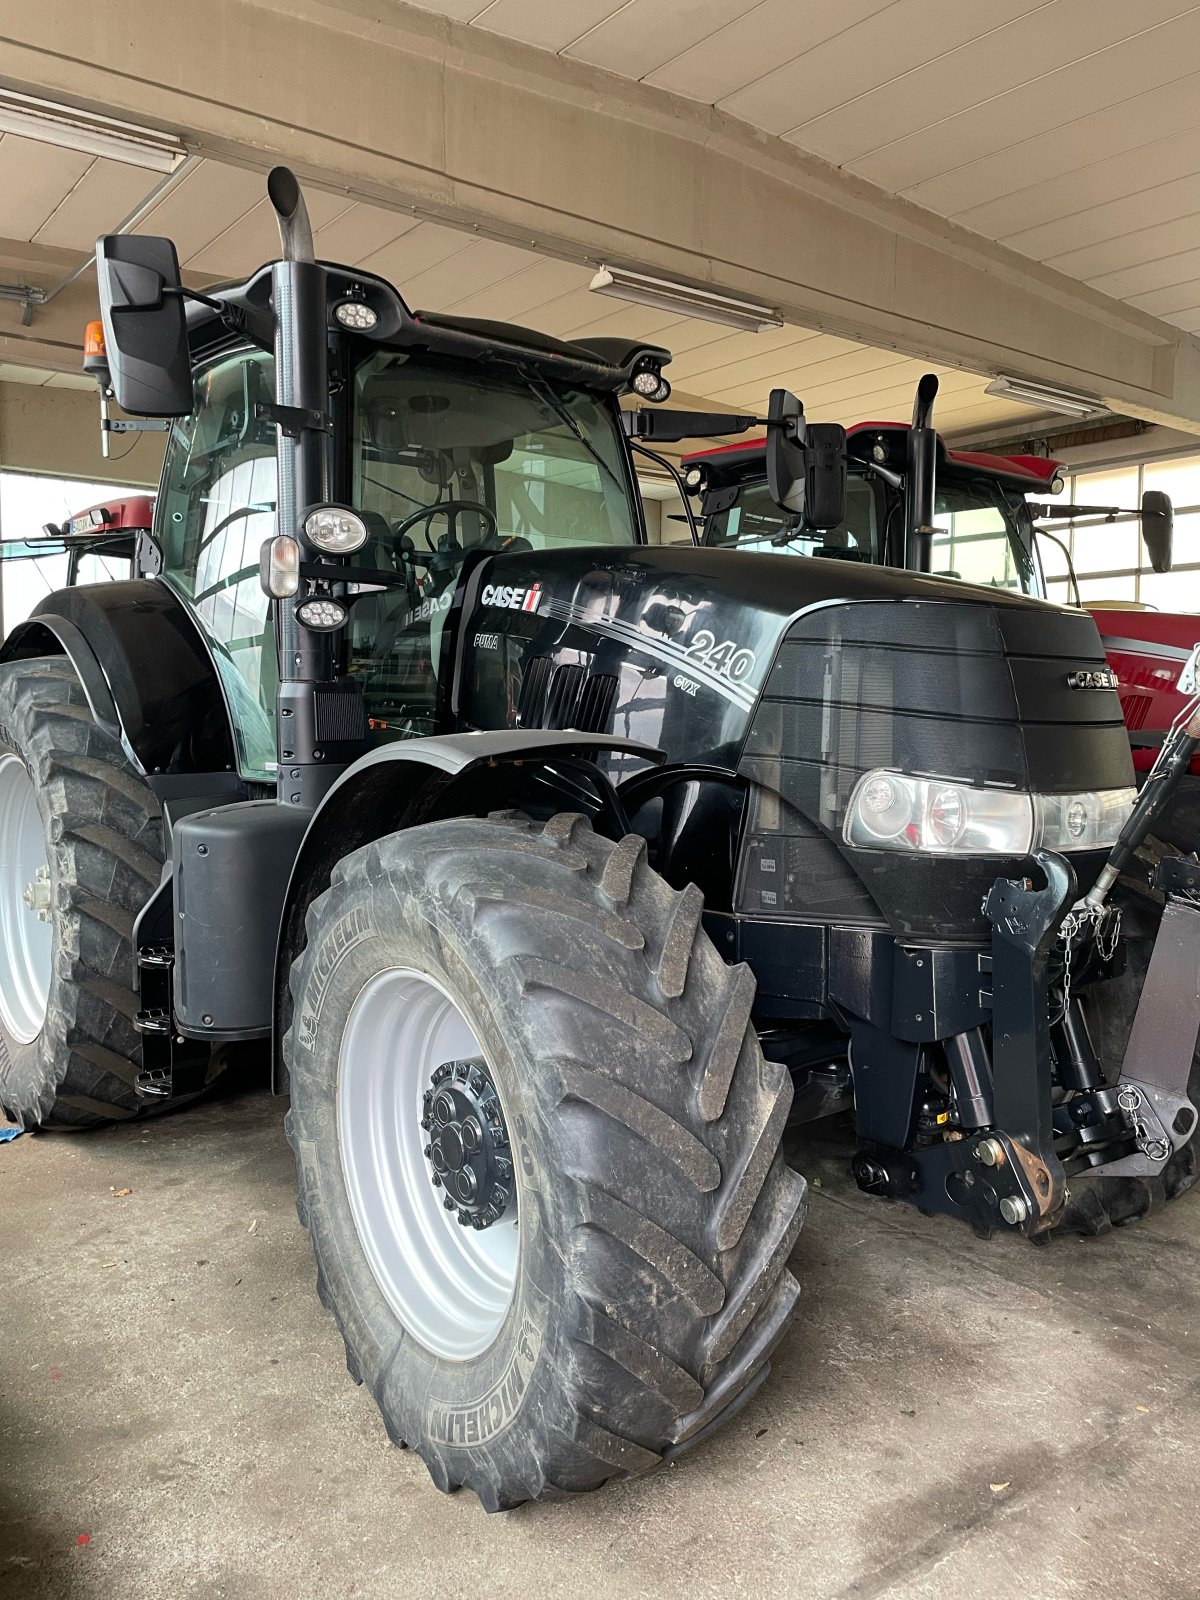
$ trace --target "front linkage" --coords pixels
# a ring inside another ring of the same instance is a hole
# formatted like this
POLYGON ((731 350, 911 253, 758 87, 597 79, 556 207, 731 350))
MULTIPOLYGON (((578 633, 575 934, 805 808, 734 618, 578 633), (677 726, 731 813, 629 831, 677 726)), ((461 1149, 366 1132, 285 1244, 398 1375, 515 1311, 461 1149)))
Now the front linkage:
MULTIPOLYGON (((1067 1202, 1069 1178, 1156 1178, 1196 1131, 1197 1111, 1186 1094, 1200 1022, 1200 862, 1193 858, 1161 861, 1153 881, 1166 904, 1117 1081, 1110 1084, 1092 1046, 1076 988, 1115 974, 1120 957, 1118 912, 1107 904, 1108 892, 1169 803, 1200 742, 1200 703, 1194 703, 1172 732, 1094 888, 1080 901, 1073 869, 1060 855, 1040 851, 1034 858, 1043 881, 999 879, 982 907, 992 929, 990 1008, 991 1061, 976 1031, 947 1044, 944 1089, 920 1071, 915 1047, 909 1081, 931 1092, 914 1096, 908 1141, 882 1142, 860 1101, 855 1177, 863 1190, 965 1218, 986 1235, 1001 1221, 1035 1238, 1052 1229, 1067 1202)), ((855 1039, 855 1074, 867 1070, 860 1032, 855 1039)))

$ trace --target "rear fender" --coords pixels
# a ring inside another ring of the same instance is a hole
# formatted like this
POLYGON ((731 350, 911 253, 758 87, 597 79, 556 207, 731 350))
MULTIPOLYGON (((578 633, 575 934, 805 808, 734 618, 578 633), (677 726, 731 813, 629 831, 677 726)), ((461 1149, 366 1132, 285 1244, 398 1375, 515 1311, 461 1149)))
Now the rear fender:
POLYGON ((624 752, 655 763, 664 759, 661 751, 636 741, 602 735, 529 729, 436 736, 391 744, 375 750, 347 769, 325 795, 305 834, 291 874, 282 911, 274 977, 273 1082, 276 1092, 288 1091, 280 1044, 292 1018, 288 974, 303 945, 305 912, 311 903, 328 885, 335 864, 347 854, 398 830, 449 817, 486 815, 490 810, 521 805, 544 780, 545 768, 557 758, 589 756, 599 751, 624 752))
POLYGON ((96 721, 120 740, 140 774, 232 771, 236 759, 230 717, 219 678, 207 645, 182 599, 163 580, 135 579, 61 590, 46 597, 30 618, 16 627, 0 648, 0 662, 50 655, 66 655, 76 670, 96 721))

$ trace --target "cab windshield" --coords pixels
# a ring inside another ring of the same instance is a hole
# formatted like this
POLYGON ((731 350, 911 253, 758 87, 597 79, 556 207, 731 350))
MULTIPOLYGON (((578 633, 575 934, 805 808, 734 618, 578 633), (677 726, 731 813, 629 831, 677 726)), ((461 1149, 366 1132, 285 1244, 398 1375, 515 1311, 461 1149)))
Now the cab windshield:
POLYGON ((770 497, 765 481, 713 492, 706 504, 715 506, 705 514, 703 544, 711 546, 769 553, 780 553, 837 558, 877 563, 883 562, 880 524, 872 484, 861 477, 851 476, 847 482, 846 517, 838 527, 827 530, 806 530, 798 518, 783 512, 770 497))
MULTIPOLYGON (((342 641, 342 671, 359 681, 373 728, 382 739, 434 731, 440 701, 442 629, 462 564, 471 552, 636 543, 639 528, 615 412, 602 397, 547 382, 535 372, 497 371, 382 350, 367 360, 355 374, 347 500, 367 516, 372 538, 352 563, 386 579, 380 590, 358 599, 342 641)), ((275 532, 275 430, 261 409, 273 399, 272 358, 263 352, 243 350, 215 361, 196 375, 194 413, 172 424, 155 532, 164 556, 163 575, 187 600, 209 640, 231 706, 243 777, 269 780, 275 773, 274 705, 279 672, 269 605, 259 583, 259 556, 264 541, 275 532)))

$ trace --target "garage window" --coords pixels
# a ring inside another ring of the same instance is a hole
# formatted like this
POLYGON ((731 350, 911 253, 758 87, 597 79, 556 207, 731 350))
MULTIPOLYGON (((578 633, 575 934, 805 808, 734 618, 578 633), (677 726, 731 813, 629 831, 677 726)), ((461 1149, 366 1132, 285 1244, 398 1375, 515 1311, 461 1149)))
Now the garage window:
MULTIPOLYGON (((1167 575, 1153 573, 1135 514, 1112 519, 1085 518, 1048 525, 1069 547, 1079 580, 1080 597, 1085 605, 1106 601, 1142 604, 1165 610, 1200 611, 1200 455, 1187 455, 1104 469, 1089 469, 1066 475, 1066 499, 1083 504, 1137 506, 1146 489, 1167 492, 1175 509, 1174 569, 1167 575)), ((1065 558, 1050 540, 1040 540, 1040 550, 1050 598, 1065 604, 1071 597, 1065 558)))

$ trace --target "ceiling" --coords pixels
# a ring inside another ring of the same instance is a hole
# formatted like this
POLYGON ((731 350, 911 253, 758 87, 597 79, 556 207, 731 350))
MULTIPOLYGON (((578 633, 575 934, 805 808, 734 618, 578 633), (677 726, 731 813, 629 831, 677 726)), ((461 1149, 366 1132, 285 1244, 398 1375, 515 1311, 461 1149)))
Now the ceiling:
MULTIPOLYGON (((396 284, 412 307, 517 322, 566 338, 611 332, 659 341, 674 352, 669 374, 677 395, 743 411, 763 412, 771 387, 782 384, 800 393, 813 420, 903 419, 910 412, 914 383, 929 363, 796 326, 756 333, 737 332, 710 322, 628 304, 588 292, 595 264, 560 260, 395 210, 309 187, 307 198, 319 256, 369 270, 396 284)), ((195 156, 153 197, 162 179, 142 169, 9 135, 0 139, 0 239, 55 247, 57 263, 84 263, 97 235, 139 209, 132 231, 167 235, 175 241, 188 281, 198 285, 244 276, 278 252, 277 233, 261 173, 195 156)), ((938 421, 947 433, 963 433, 1031 417, 1030 408, 984 395, 985 376, 944 369, 938 421)), ((90 385, 90 380, 12 360, 0 361, 0 380, 90 385)), ((43 287, 64 273, 62 264, 36 281, 43 287)))
POLYGON ((419 7, 535 45, 716 108, 986 237, 1189 331, 1200 331, 1200 6, 1181 0, 1023 0, 843 0, 820 7, 787 0, 540 0, 413 0, 419 7))
MULTIPOLYGON (((704 103, 1184 329, 1200 331, 1200 67, 1200 5, 1173 0, 988 0, 845 0, 821 8, 786 0, 443 0, 414 0, 421 8, 704 103)), ((520 322, 565 337, 618 332, 660 341, 676 353, 669 373, 678 398, 759 412, 777 383, 795 389, 817 421, 906 417, 922 361, 795 325, 755 335, 599 297, 586 290, 596 262, 561 260, 340 193, 308 189, 319 254, 380 273, 416 307, 520 322)), ((262 173, 194 154, 168 179, 137 165, 9 133, 0 137, 0 255, 46 261, 38 276, 23 264, 24 280, 48 289, 88 258, 96 235, 135 216, 134 229, 173 236, 190 282, 243 276, 277 251, 262 173)), ((1031 408, 984 394, 985 376, 944 369, 937 417, 944 432, 964 437, 1036 420, 1031 408)), ((52 361, 20 359, 23 334, 14 329, 2 352, 0 379, 56 383, 77 381, 73 353, 65 342, 52 361)))

